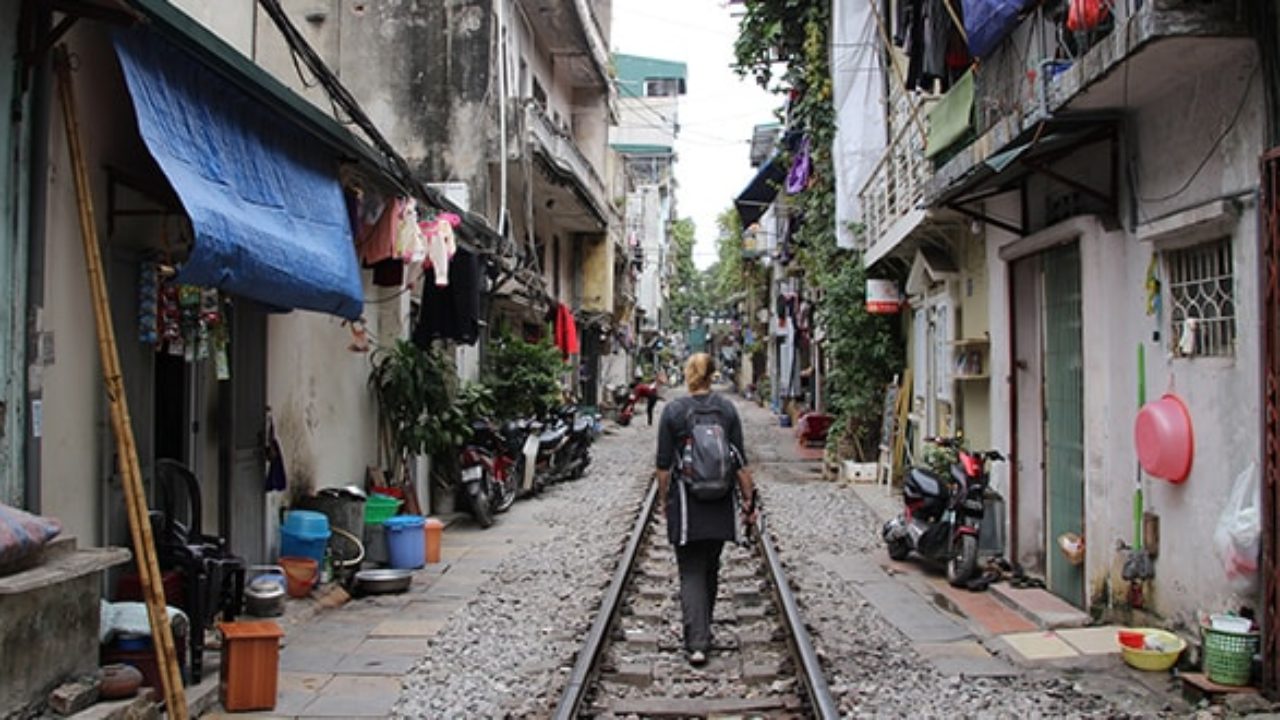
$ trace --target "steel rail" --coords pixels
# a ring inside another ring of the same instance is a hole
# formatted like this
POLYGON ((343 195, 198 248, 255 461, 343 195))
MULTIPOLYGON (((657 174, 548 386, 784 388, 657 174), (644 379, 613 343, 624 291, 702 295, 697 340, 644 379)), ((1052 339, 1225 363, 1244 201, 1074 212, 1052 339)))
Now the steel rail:
POLYGON ((804 682, 808 691, 814 714, 826 720, 839 718, 838 708, 832 696, 820 663, 802 619, 797 603, 788 583, 778 553, 767 535, 763 514, 755 525, 757 541, 765 556, 769 570, 769 579, 782 606, 784 619, 790 632, 790 639, 801 662, 804 682))
POLYGON ((609 630, 618 612, 628 579, 633 569, 640 546, 652 515, 657 493, 657 481, 652 481, 625 550, 601 605, 601 610, 598 614, 578 655, 573 670, 553 716, 558 720, 570 720, 577 717, 589 686, 589 681, 597 659, 606 642, 609 630))

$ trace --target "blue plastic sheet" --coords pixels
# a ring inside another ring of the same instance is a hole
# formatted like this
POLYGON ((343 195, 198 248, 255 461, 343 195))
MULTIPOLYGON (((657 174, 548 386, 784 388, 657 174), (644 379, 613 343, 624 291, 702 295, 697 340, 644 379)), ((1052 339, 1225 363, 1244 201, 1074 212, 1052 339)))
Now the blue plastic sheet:
POLYGON ((970 54, 977 58, 985 59, 998 47, 1000 43, 1017 25, 1019 13, 1029 4, 1031 0, 963 0, 963 18, 970 54))
POLYGON ((307 309, 355 320, 362 313, 363 291, 350 225, 333 154, 322 143, 286 122, 283 117, 192 57, 145 29, 118 32, 114 41, 134 105, 141 137, 181 200, 194 228, 195 246, 176 279, 180 282, 218 289, 280 308, 307 309))

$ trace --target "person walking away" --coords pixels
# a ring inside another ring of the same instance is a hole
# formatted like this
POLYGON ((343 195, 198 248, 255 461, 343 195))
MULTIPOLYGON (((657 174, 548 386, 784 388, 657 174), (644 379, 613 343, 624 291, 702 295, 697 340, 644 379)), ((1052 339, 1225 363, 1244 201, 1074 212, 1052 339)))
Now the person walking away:
POLYGON ((698 352, 685 363, 685 379, 689 394, 667 404, 660 418, 656 459, 659 500, 665 504, 669 539, 674 546, 679 568, 684 647, 691 665, 705 664, 711 643, 711 623, 717 590, 721 553, 725 541, 744 541, 745 526, 756 522, 756 495, 752 476, 746 465, 741 421, 731 401, 710 391, 715 365, 710 355, 698 352))

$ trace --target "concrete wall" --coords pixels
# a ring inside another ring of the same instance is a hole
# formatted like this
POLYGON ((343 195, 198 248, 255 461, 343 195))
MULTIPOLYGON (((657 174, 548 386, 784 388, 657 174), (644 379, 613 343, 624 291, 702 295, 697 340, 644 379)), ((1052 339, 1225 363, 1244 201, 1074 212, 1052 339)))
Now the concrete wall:
POLYGON ((612 313, 614 308, 614 280, 615 244, 611 238, 601 237, 596 239, 591 239, 583 241, 583 263, 581 269, 583 284, 581 303, 582 309, 612 313))
MULTIPOLYGON (((43 392, 43 433, 40 450, 42 513, 62 519, 65 532, 91 544, 102 536, 103 529, 97 500, 103 480, 103 442, 112 442, 103 394, 97 341, 78 217, 76 197, 61 108, 55 101, 50 111, 48 187, 43 286, 47 289, 42 306, 37 309, 37 332, 48 333, 55 349, 50 363, 31 368, 32 383, 43 392)), ((100 237, 107 237, 107 182, 103 167, 112 166, 146 177, 151 171, 149 157, 139 138, 117 63, 105 36, 91 24, 81 24, 67 36, 71 51, 80 58, 79 70, 72 76, 81 125, 80 136, 86 159, 100 237)), ((118 340, 126 343, 130 329, 118 329, 118 340)))
POLYGON ((277 432, 288 466, 290 491, 363 483, 365 467, 378 461, 376 442, 376 406, 367 385, 370 355, 348 351, 351 335, 340 319, 316 313, 299 311, 270 317, 268 324, 269 343, 267 369, 268 402, 275 418, 277 432))
MULTIPOLYGON (((256 14, 256 0, 170 0, 172 4, 224 41, 238 50, 246 56, 252 58, 254 54, 256 14)), ((264 16, 261 21, 270 22, 264 16)))
POLYGON ((619 98, 618 103, 618 125, 612 129, 612 144, 636 144, 674 147, 678 102, 677 97, 645 97, 643 98, 619 98))
MULTIPOLYGON (((990 225, 986 228, 988 277, 987 302, 991 317, 993 379, 1010 377, 1009 263, 999 255, 1045 242, 1078 240, 1081 250, 1085 441, 1086 591, 1091 603, 1122 607, 1127 586, 1118 575, 1125 555, 1116 551, 1116 542, 1133 540, 1132 506, 1136 461, 1131 432, 1137 409, 1137 345, 1145 344, 1148 401, 1171 389, 1186 401, 1196 434, 1196 455, 1190 477, 1180 486, 1156 479, 1145 479, 1146 509, 1157 514, 1163 527, 1155 577, 1147 591, 1147 607, 1175 622, 1190 623, 1196 612, 1257 603, 1256 596, 1235 596, 1213 551, 1212 534, 1236 474, 1260 458, 1259 303, 1256 209, 1247 197, 1237 218, 1224 225, 1232 240, 1237 339, 1234 358, 1174 358, 1169 352, 1167 287, 1164 318, 1147 316, 1145 283, 1152 252, 1164 246, 1136 239, 1143 228, 1111 228, 1090 215, 1069 220, 1020 242, 990 225)), ((1140 197, 1151 198, 1187 183, 1184 191, 1162 202, 1138 202, 1140 223, 1219 198, 1250 192, 1255 186, 1262 134, 1261 87, 1250 89, 1257 101, 1246 105, 1235 125, 1227 127, 1243 93, 1249 58, 1227 58, 1222 70, 1191 78, 1133 114, 1135 183, 1140 197), (1217 133, 1227 132, 1198 175, 1186 183, 1217 133), (1167 152, 1170 147, 1195 148, 1186 152, 1167 152)), ((1035 509, 1043 497, 1041 489, 1019 484, 1018 533, 1024 552, 1041 541, 1035 509)), ((1011 435, 1009 383, 991 382, 991 432, 993 445, 1008 448, 1011 435)), ((1011 194, 987 202, 987 211, 999 217, 1018 218, 1018 200, 1011 194)), ((1007 492, 1008 468, 996 467, 996 487, 1007 492)), ((1134 201, 1125 194, 1121 208, 1134 201)), ((1179 241, 1175 231, 1167 241, 1179 241)))
MULTIPOLYGON (((986 338, 989 330, 987 275, 984 247, 981 241, 964 231, 953 244, 953 252, 961 272, 956 288, 955 299, 958 316, 956 338, 965 340, 986 338)), ((990 373, 990 346, 958 346, 954 355, 964 352, 978 352, 982 358, 982 372, 988 375, 988 380, 958 380, 954 397, 959 400, 960 411, 959 426, 965 433, 969 447, 976 449, 991 448, 990 417, 990 385, 994 380, 990 373)))

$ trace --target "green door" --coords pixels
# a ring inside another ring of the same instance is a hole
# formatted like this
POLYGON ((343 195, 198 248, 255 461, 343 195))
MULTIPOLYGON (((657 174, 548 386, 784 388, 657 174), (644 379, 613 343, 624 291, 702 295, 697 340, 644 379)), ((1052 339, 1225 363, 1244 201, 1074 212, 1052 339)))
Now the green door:
POLYGON ((1078 243, 1047 251, 1043 256, 1044 320, 1044 426, 1048 529, 1047 545, 1049 590, 1080 608, 1084 606, 1083 565, 1071 565, 1059 550, 1058 539, 1063 533, 1070 532, 1083 536, 1084 502, 1083 443, 1083 377, 1080 260, 1078 243))

